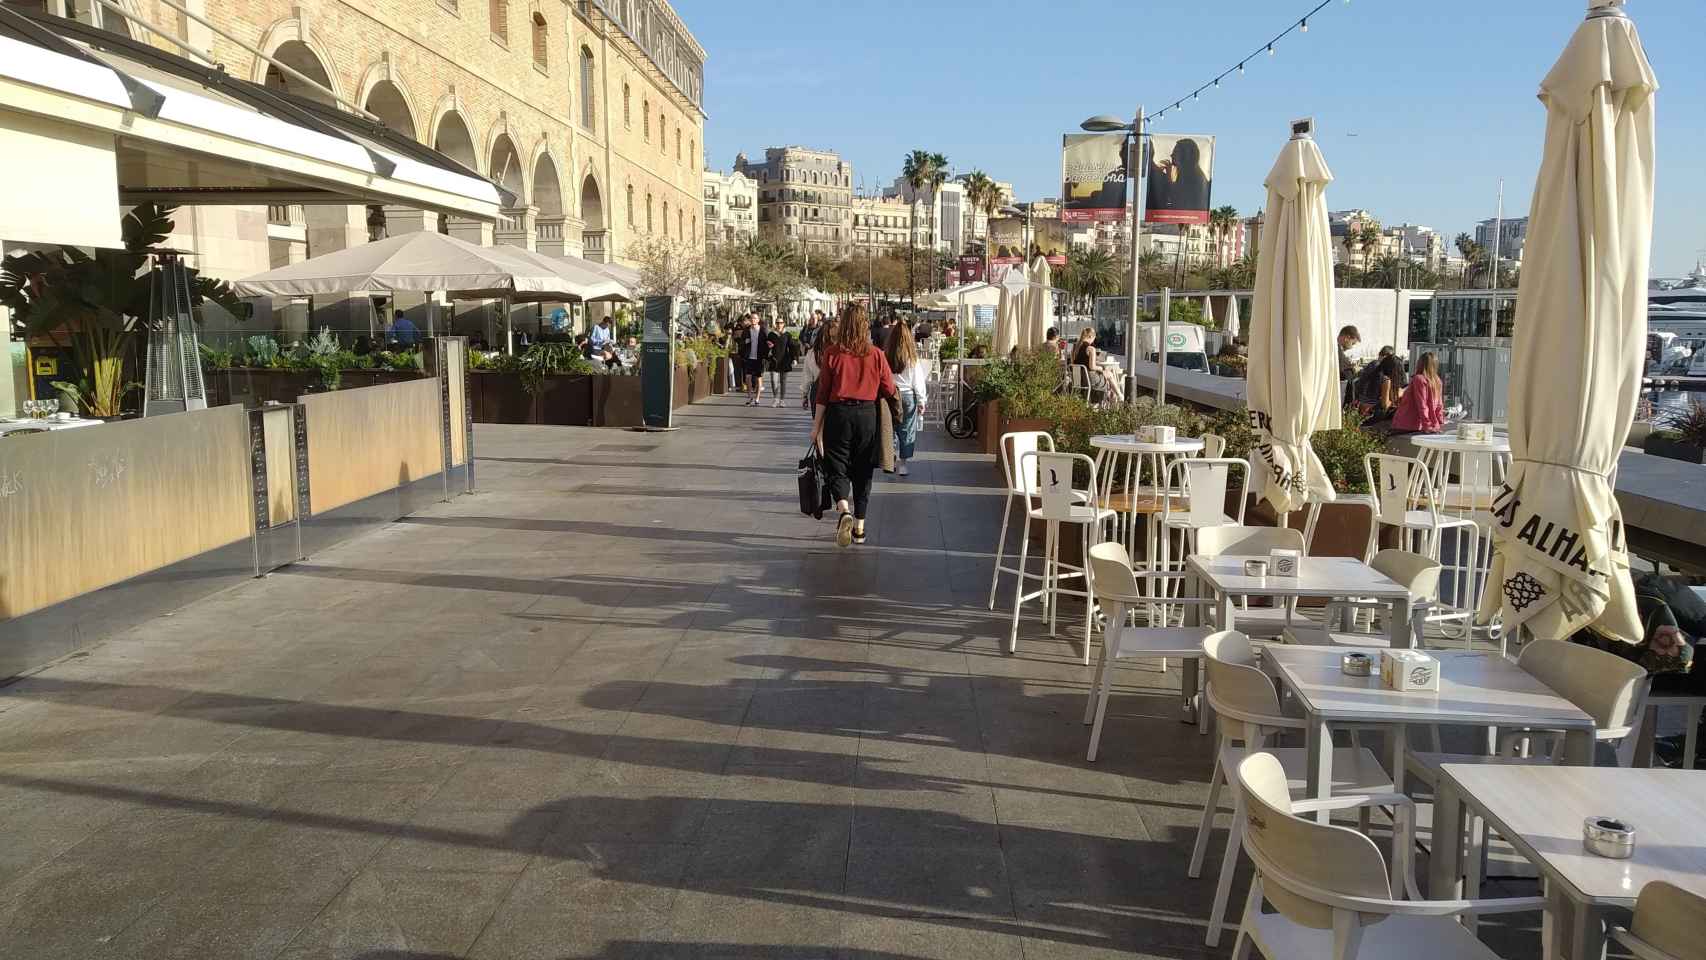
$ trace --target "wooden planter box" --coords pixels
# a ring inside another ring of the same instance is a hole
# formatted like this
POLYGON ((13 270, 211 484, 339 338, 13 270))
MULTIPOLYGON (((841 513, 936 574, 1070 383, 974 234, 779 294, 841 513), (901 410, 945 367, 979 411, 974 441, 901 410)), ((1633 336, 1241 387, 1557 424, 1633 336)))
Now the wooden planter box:
POLYGON ((980 404, 977 409, 977 434, 981 452, 986 455, 999 455, 1000 427, 1003 420, 999 399, 980 404))
POLYGON ((420 379, 425 375, 419 372, 383 369, 373 370, 347 370, 342 372, 340 389, 349 389, 405 382, 420 379))
POLYGON ((587 426, 593 424, 593 380, 608 379, 589 375, 547 375, 540 391, 532 396, 534 419, 528 422, 550 425, 587 426))
POLYGON ((222 405, 226 403, 242 403, 249 406, 259 406, 267 402, 294 403, 304 394, 326 392, 318 371, 302 371, 267 368, 234 368, 210 372, 206 378, 209 382, 210 405, 222 405))
POLYGON ((603 427, 637 427, 644 425, 641 377, 628 375, 604 375, 591 378, 593 425, 603 427))
POLYGON ((1692 445, 1676 437, 1655 432, 1648 435, 1642 447, 1647 454, 1697 464, 1706 464, 1706 449, 1692 445))
POLYGON ((672 370, 673 384, 671 403, 672 410, 681 408, 689 403, 689 381, 688 370, 683 367, 677 367, 672 370))
POLYGON ((531 424, 539 422, 535 415, 533 397, 526 392, 518 374, 481 371, 472 371, 469 378, 475 422, 501 424, 531 424))
POLYGON ((711 376, 711 392, 716 395, 723 395, 728 393, 730 389, 728 373, 728 365, 725 359, 719 358, 710 362, 711 376))

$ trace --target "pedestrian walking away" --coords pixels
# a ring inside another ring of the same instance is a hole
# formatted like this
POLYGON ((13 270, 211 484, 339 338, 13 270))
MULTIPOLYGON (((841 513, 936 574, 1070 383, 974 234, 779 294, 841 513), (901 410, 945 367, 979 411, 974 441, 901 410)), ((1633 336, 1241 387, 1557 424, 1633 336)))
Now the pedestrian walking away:
POLYGON ((825 344, 827 326, 821 325, 812 345, 805 350, 801 365, 806 382, 801 404, 802 408, 809 412, 813 409, 821 363, 822 354, 825 344))
POLYGON ((773 323, 773 328, 767 340, 767 363, 773 395, 773 407, 781 408, 786 397, 788 378, 803 351, 799 341, 789 334, 782 318, 777 318, 773 323))
POLYGON ((915 337, 902 325, 892 326, 885 353, 889 368, 894 376, 899 399, 900 420, 895 431, 896 474, 901 477, 909 476, 908 461, 914 457, 916 442, 927 400, 927 366, 918 356, 915 337))
POLYGON ((897 389, 886 356, 872 345, 869 316, 864 306, 852 303, 845 308, 839 321, 830 328, 821 360, 811 436, 828 465, 830 487, 837 514, 836 543, 841 546, 863 542, 874 469, 883 456, 878 400, 897 397, 897 389))
POLYGON ((756 313, 749 313, 746 318, 746 324, 741 334, 738 351, 741 360, 744 386, 748 395, 747 406, 757 406, 761 399, 766 352, 766 334, 756 313))

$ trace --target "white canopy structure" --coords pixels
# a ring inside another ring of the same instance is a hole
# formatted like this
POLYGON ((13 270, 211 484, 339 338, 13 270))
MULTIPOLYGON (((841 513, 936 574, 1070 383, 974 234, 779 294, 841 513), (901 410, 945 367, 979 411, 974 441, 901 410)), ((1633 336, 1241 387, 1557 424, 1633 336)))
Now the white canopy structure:
POLYGON ((1611 480, 1627 437, 1642 383, 1654 201, 1655 76, 1621 0, 1591 0, 1588 15, 1539 87, 1548 122, 1520 282, 1512 352, 1509 405, 1511 468, 1492 505, 1494 554, 1481 616, 1502 610, 1505 630, 1521 626, 1540 639, 1562 639, 1584 627, 1635 644, 1642 640, 1620 510, 1611 480))
POLYGON ((519 248, 479 246, 452 236, 429 231, 407 233, 325 254, 236 281, 233 288, 242 296, 297 297, 336 294, 360 290, 446 292, 459 299, 507 298, 514 300, 543 299, 581 300, 585 294, 600 296, 620 287, 607 277, 593 277, 586 283, 575 283, 548 265, 523 256, 519 248))
POLYGON ((1053 289, 1050 285, 1052 279, 1049 263, 1045 257, 1039 256, 1032 263, 1024 295, 1024 299, 1018 344, 1028 350, 1042 344, 1046 332, 1053 318, 1053 289))
POLYGON ((1267 177, 1267 219, 1258 256, 1256 284, 1250 321, 1247 404, 1258 433, 1260 495, 1281 515, 1297 509, 1309 501, 1332 501, 1336 493, 1309 439, 1317 431, 1337 428, 1343 423, 1338 398, 1333 262, 1325 191, 1333 176, 1313 139, 1301 133, 1285 145, 1267 177))
POLYGON ((0 5, 0 170, 12 184, 29 188, 0 191, 0 240, 120 247, 120 205, 148 201, 191 204, 394 204, 492 222, 508 198, 492 183, 430 149, 351 114, 243 80, 117 34, 67 20, 24 14, 0 5))
POLYGON ((970 307, 983 306, 994 307, 999 305, 1002 288, 997 285, 982 282, 947 288, 930 293, 918 300, 916 306, 921 309, 940 310, 954 310, 963 305, 970 307))

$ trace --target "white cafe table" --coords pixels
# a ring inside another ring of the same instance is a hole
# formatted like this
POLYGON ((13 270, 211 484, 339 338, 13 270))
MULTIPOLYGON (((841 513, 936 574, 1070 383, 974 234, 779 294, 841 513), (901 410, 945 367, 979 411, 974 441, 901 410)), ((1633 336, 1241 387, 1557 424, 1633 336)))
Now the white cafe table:
POLYGON ((1458 515, 1469 515, 1474 511, 1490 510, 1493 497, 1508 473, 1511 450, 1508 437, 1496 435, 1490 442, 1472 442, 1460 439, 1452 434, 1416 434, 1408 438, 1420 453, 1420 459, 1427 464, 1435 486, 1435 492, 1441 508, 1458 515), (1455 485, 1450 481, 1454 475, 1460 479, 1455 485))
POLYGON ((1391 741, 1391 768, 1395 790, 1403 790, 1408 724, 1531 727, 1566 731, 1566 754, 1583 763, 1590 759, 1594 719, 1504 656, 1473 651, 1430 650, 1441 666, 1438 692, 1399 692, 1385 688, 1376 669, 1371 677, 1349 676, 1340 669, 1343 654, 1364 652, 1378 663, 1381 649, 1271 644, 1263 648, 1263 658, 1306 714, 1307 785, 1310 798, 1326 798, 1332 779, 1332 727, 1345 725, 1386 727, 1391 741))
POLYGON ((1600 960, 1604 955, 1606 911, 1633 908, 1642 886, 1661 880, 1706 897, 1706 771, 1527 764, 1446 764, 1441 767, 1440 789, 1454 791, 1461 802, 1484 816, 1489 826, 1536 866, 1543 876, 1548 904, 1543 935, 1547 959, 1600 960), (1589 816, 1611 816, 1633 824, 1637 835, 1633 856, 1625 860, 1606 859, 1587 852, 1582 843, 1583 822, 1589 816))
POLYGON ((1264 557, 1191 555, 1187 562, 1187 571, 1203 586, 1212 591, 1219 603, 1219 629, 1236 629, 1237 597, 1267 596, 1279 599, 1304 598, 1370 598, 1390 604, 1392 609, 1387 621, 1389 642, 1394 649, 1412 646, 1411 597, 1409 590, 1356 558, 1303 556, 1297 577, 1247 577, 1243 571, 1245 561, 1264 557))
POLYGON ((100 425, 105 422, 100 420, 75 418, 65 419, 50 418, 37 419, 27 418, 0 418, 0 435, 22 431, 32 432, 37 431, 55 431, 100 425))
MULTIPOLYGON (((1136 541, 1139 516, 1153 517, 1161 512, 1167 466, 1173 459, 1198 455, 1204 448, 1204 440, 1193 438, 1179 438, 1170 443, 1155 443, 1139 440, 1135 435, 1096 435, 1088 440, 1094 450, 1100 506, 1115 511, 1123 530, 1122 538, 1129 556, 1140 555, 1136 541), (1118 478, 1122 493, 1113 493, 1118 478), (1141 482, 1146 473, 1149 478, 1147 485, 1141 482)), ((1158 549, 1155 533, 1156 523, 1145 524, 1145 543, 1142 552, 1146 569, 1153 571, 1158 549)), ((1182 499, 1174 506, 1183 509, 1182 499)))

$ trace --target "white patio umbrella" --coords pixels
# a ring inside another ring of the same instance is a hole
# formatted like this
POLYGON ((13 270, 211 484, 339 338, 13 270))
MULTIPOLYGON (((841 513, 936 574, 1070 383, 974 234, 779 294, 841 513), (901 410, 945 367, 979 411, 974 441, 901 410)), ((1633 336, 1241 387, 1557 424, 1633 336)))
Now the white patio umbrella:
POLYGON ((1201 299, 1201 310, 1203 319, 1208 326, 1212 329, 1214 318, 1212 299, 1208 294, 1204 294, 1201 299))
POLYGON ((1541 84, 1539 95, 1547 110, 1547 131, 1532 206, 1514 330, 1509 408, 1512 466, 1493 504, 1494 558, 1482 607, 1483 617, 1501 608, 1507 631, 1521 624, 1539 639, 1560 639, 1584 627, 1633 643, 1641 639, 1620 515, 1611 480, 1632 421, 1642 377, 1654 193, 1654 92, 1659 88, 1633 24, 1623 12, 1621 0, 1590 0, 1587 19, 1541 84))
POLYGON ((1233 293, 1229 298, 1225 327, 1225 331, 1229 340, 1237 338, 1241 332, 1241 321, 1239 307, 1239 297, 1233 293))
POLYGON ((1040 345, 1053 319, 1053 292, 1051 288, 1051 269, 1046 257, 1039 256, 1033 262, 1028 278, 1029 282, 1024 297, 1024 305, 1019 344, 1022 348, 1029 349, 1040 345))
POLYGON ((1279 514, 1289 513, 1310 501, 1334 500, 1333 487, 1309 441, 1313 432, 1340 427, 1334 323, 1333 259, 1324 188, 1334 179, 1313 139, 1298 134, 1284 146, 1267 178, 1267 225, 1259 253, 1250 327, 1247 404, 1259 436, 1257 475, 1261 494, 1279 514))
POLYGON ((241 296, 299 297, 342 293, 361 290, 421 291, 466 291, 473 295, 492 298, 532 293, 569 294, 566 280, 550 268, 515 257, 503 247, 482 247, 452 236, 421 230, 328 253, 236 281, 233 285, 241 296))
POLYGON ((1017 265, 1008 270, 999 285, 1001 290, 994 323, 991 354, 993 358, 1005 359, 1015 346, 1020 344, 1024 296, 1027 288, 1025 271, 1017 265))

